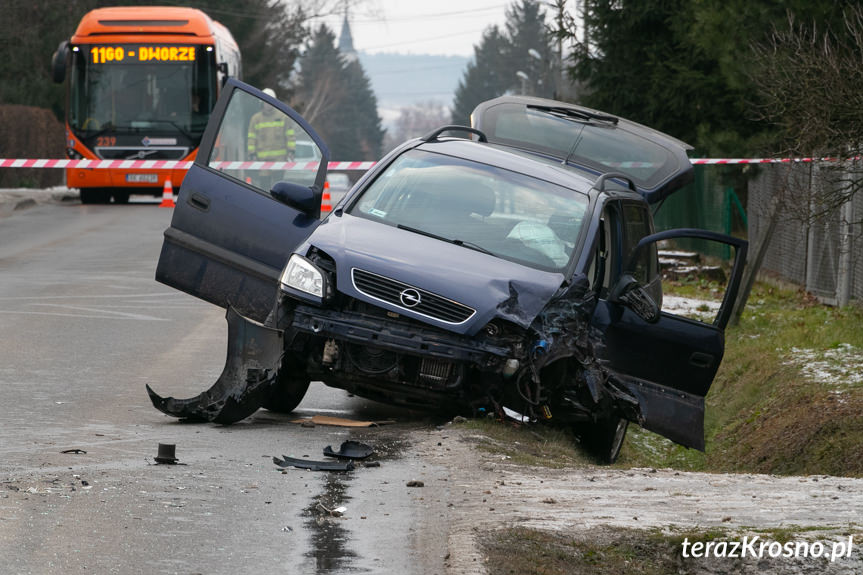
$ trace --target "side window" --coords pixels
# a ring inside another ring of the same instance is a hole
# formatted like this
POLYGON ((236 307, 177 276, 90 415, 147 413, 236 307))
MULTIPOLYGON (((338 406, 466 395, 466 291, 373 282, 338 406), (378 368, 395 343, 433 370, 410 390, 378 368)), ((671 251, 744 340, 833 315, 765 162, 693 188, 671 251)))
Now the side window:
POLYGON ((269 192, 277 181, 285 181, 308 186, 314 184, 317 167, 323 154, 309 134, 289 116, 277 108, 241 90, 234 90, 220 126, 213 148, 208 159, 208 166, 214 168, 263 192, 269 192))
MULTIPOLYGON (((627 265, 630 255, 640 240, 653 232, 653 228, 651 216, 646 206, 639 204, 624 204, 622 209, 623 213, 623 248, 622 253, 627 265)), ((656 244, 654 243, 640 253, 638 258, 627 272, 631 274, 642 285, 657 304, 661 305, 662 299, 662 287, 659 275, 658 257, 656 244)))
MULTIPOLYGON (((628 257, 641 239, 651 234, 652 230, 650 216, 645 206, 630 204, 623 207, 624 217, 623 251, 624 257, 628 257)), ((644 250, 635 264, 635 268, 629 271, 639 283, 646 286, 652 282, 657 276, 657 251, 654 243, 649 250, 644 250)))
POLYGON ((613 282, 620 272, 621 260, 621 249, 618 230, 620 221, 616 204, 608 204, 603 209, 599 236, 596 243, 594 256, 588 271, 588 277, 592 287, 597 287, 598 297, 607 298, 613 282))

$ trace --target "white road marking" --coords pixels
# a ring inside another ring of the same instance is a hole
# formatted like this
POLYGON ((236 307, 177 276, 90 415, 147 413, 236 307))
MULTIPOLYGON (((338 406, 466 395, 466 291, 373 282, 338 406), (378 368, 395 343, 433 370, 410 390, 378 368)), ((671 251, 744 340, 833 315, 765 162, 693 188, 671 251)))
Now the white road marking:
MULTIPOLYGON (((109 315, 95 315, 52 312, 17 310, 0 310, 0 314, 42 315, 49 316, 98 319, 118 319, 148 321, 171 321, 166 318, 161 318, 140 314, 133 314, 88 308, 84 308, 69 306, 62 306, 58 305, 57 307, 97 313, 108 314, 109 315)), ((49 304, 40 304, 44 306, 49 304)))

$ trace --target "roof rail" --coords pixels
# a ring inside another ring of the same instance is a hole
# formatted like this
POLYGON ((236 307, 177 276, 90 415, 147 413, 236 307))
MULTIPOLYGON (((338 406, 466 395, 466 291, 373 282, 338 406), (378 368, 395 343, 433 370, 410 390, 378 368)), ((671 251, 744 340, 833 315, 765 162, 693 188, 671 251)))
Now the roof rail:
POLYGON ((606 181, 610 179, 617 179, 625 181, 631 191, 638 191, 632 179, 625 174, 617 172, 608 172, 599 176, 594 184, 594 188, 598 189, 600 192, 604 191, 606 181))
POLYGON ((488 142, 486 135, 481 131, 477 129, 465 126, 455 125, 448 125, 446 126, 442 126, 420 138, 422 141, 426 142, 437 141, 439 136, 443 133, 449 131, 462 131, 471 133, 478 136, 480 142, 488 142))

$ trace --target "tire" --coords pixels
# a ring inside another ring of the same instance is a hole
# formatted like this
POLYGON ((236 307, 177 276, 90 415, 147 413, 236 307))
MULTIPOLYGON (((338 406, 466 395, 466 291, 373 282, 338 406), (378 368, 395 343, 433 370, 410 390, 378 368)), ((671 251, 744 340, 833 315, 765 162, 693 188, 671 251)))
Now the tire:
POLYGON ((130 194, 127 192, 113 192, 113 197, 114 203, 119 204, 128 204, 129 202, 130 194))
POLYGON ((614 463, 618 458, 628 429, 628 420, 614 416, 611 416, 600 420, 593 424, 582 424, 576 429, 576 433, 581 436, 582 443, 587 451, 603 463, 610 464, 614 463))
POLYGON ((101 204, 108 203, 110 196, 109 192, 102 189, 81 189, 80 194, 81 204, 101 204))
POLYGON ((295 379, 291 380, 279 378, 269 399, 264 403, 262 407, 270 411, 278 413, 290 413, 300 404, 305 395, 310 384, 310 380, 299 380, 295 379))

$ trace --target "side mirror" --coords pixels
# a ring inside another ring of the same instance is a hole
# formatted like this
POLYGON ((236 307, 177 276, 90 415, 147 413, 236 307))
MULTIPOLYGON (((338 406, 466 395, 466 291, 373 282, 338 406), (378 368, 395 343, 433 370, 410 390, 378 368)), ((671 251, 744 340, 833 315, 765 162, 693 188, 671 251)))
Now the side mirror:
POLYGON ((302 212, 309 217, 318 217, 320 208, 320 197, 313 188, 290 182, 280 181, 275 184, 270 192, 275 199, 302 212))
POLYGON ((58 47, 52 58, 51 69, 53 82, 59 84, 64 82, 66 74, 67 61, 69 53, 68 41, 62 41, 58 47))
POLYGON ((654 323, 660 319, 660 310, 658 305, 642 286, 630 274, 624 274, 620 279, 613 289, 610 295, 610 301, 623 304, 628 307, 643 320, 649 323, 654 323))

